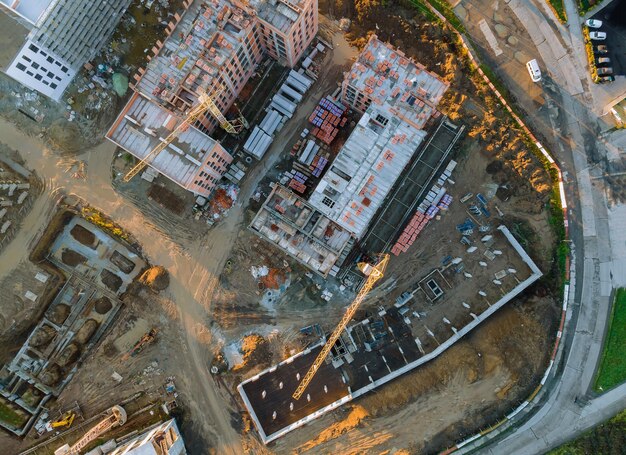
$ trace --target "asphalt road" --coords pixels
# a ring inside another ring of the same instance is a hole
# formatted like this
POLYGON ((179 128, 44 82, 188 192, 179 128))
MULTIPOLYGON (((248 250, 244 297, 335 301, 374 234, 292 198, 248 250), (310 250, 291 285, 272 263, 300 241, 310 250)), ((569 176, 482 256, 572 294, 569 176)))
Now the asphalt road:
MULTIPOLYGON (((547 382, 542 400, 512 426, 502 428, 464 447, 460 453, 521 454, 541 454, 580 434, 626 407, 626 384, 598 397, 590 391, 603 341, 608 316, 611 291, 616 284, 611 272, 612 263, 622 252, 611 246, 605 193, 600 185, 592 185, 592 178, 602 173, 606 160, 606 152, 598 139, 599 133, 608 128, 594 113, 593 98, 589 93, 590 82, 585 65, 580 22, 573 0, 565 0, 568 15, 574 22, 567 27, 552 22, 549 28, 539 22, 550 20, 551 14, 544 4, 530 0, 509 0, 509 4, 525 29, 525 33, 515 35, 518 40, 517 51, 540 58, 544 76, 538 96, 536 87, 531 84, 522 63, 516 60, 511 49, 504 43, 499 46, 502 53, 496 52, 473 22, 467 29, 485 57, 511 91, 526 114, 523 118, 555 155, 566 177, 566 192, 569 203, 570 235, 574 246, 576 267, 563 340, 552 378, 547 382), (566 54, 562 53, 555 41, 560 41, 566 54), (573 89, 583 87, 582 93, 573 89), (567 54, 569 59, 559 58, 567 54)), ((486 21, 490 27, 496 28, 491 14, 479 0, 464 0, 461 4, 469 10, 469 21, 486 21), (472 14, 472 3, 478 14, 472 14)))

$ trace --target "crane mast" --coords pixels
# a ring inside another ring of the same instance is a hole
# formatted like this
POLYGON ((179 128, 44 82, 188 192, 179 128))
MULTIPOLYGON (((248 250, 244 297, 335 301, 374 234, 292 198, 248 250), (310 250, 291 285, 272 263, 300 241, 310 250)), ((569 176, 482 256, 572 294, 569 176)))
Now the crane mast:
POLYGON ((100 435, 108 431, 115 426, 120 426, 126 423, 127 417, 125 409, 119 405, 114 405, 108 412, 107 416, 83 435, 80 439, 71 446, 66 444, 55 451, 55 455, 79 455, 83 450, 87 446, 93 441, 97 439, 100 435))
POLYGON ((389 258, 389 254, 383 254, 381 260, 374 266, 364 263, 359 263, 359 268, 365 273, 369 273, 368 277, 365 283, 358 293, 354 301, 350 304, 340 322, 336 327, 324 345, 322 349, 296 389, 292 396, 296 401, 300 398, 327 357, 331 350, 354 315, 357 309, 378 280, 383 277, 389 258))
POLYGON ((191 109, 182 123, 163 140, 132 168, 123 178, 123 182, 128 182, 139 173, 171 143, 183 132, 204 114, 208 112, 217 120, 222 128, 231 134, 237 134, 243 130, 247 125, 243 117, 233 121, 229 121, 222 113, 213 99, 221 92, 220 88, 211 95, 205 92, 200 94, 198 98, 199 102, 196 106, 191 109))

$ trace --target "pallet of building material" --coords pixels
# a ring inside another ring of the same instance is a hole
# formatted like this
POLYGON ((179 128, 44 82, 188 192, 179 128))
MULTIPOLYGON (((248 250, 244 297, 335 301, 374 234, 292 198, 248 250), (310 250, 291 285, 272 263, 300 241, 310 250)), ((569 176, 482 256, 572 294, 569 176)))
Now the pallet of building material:
POLYGON ((293 165, 294 170, 300 171, 301 172, 308 176, 312 175, 311 174, 310 170, 308 168, 301 164, 297 162, 294 162, 293 165))
POLYGON ((289 187, 293 189, 297 192, 302 194, 306 190, 306 186, 303 184, 294 179, 292 179, 289 184, 289 187))

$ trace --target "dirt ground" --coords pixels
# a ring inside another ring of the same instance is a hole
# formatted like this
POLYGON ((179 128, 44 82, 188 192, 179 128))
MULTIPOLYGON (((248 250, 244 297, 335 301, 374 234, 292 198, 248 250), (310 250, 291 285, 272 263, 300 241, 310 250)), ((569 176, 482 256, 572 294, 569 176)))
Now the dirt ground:
POLYGON ((28 184, 30 188, 24 189, 15 189, 10 196, 11 191, 7 188, 0 190, 0 201, 7 201, 13 204, 2 208, 5 212, 0 218, 0 226, 8 222, 12 223, 4 234, 0 234, 0 251, 8 243, 19 229, 21 222, 30 210, 35 199, 41 192, 43 188, 43 183, 35 173, 23 167, 24 162, 18 152, 6 146, 4 143, 0 142, 0 183, 5 184, 10 183, 23 184, 28 184), (28 192, 26 198, 18 205, 18 199, 24 191, 28 192))
MULTIPOLYGON (((103 210, 135 235, 152 262, 164 265, 171 274, 171 287, 160 296, 144 292, 126 302, 118 321, 60 397, 58 405, 68 404, 80 396, 86 414, 99 412, 137 389, 157 395, 166 376, 174 374, 185 414, 181 424, 190 453, 207 453, 213 448, 219 453, 311 452, 385 452, 395 448, 430 453, 492 421, 516 405, 533 388, 543 368, 551 342, 553 305, 549 299, 530 296, 544 293, 538 285, 523 299, 506 307, 469 337, 432 363, 355 403, 359 408, 343 408, 279 440, 266 450, 252 433, 240 435, 245 425, 233 386, 261 365, 214 378, 207 372, 214 352, 255 333, 268 341, 257 343, 270 351, 274 363, 313 341, 299 334, 299 328, 319 321, 325 329, 331 329, 353 294, 339 290, 338 283, 328 285, 335 296, 330 304, 321 299, 322 283, 306 276, 298 266, 245 230, 251 214, 238 202, 224 220, 212 228, 201 228, 153 202, 147 202, 145 181, 128 190, 111 187, 111 163, 115 148, 106 143, 79 156, 86 164, 87 179, 77 179, 55 168, 57 158, 39 142, 15 132, 7 123, 0 124, 7 141, 28 150, 27 161, 50 180, 50 188, 37 200, 22 229, 0 260, 0 276, 7 281, 37 232, 59 188, 81 195, 103 210), (267 281, 262 290, 252 274, 252 266, 280 271, 277 293, 267 296, 267 281), (126 362, 122 354, 151 327, 159 328, 157 341, 126 362), (119 385, 110 377, 114 370, 124 378, 119 385)), ((532 255, 542 268, 552 257, 544 210, 546 180, 504 119, 502 110, 463 73, 448 33, 424 23, 416 13, 395 4, 385 8, 376 5, 362 11, 362 21, 351 31, 355 42, 378 24, 380 37, 391 41, 455 82, 444 107, 453 120, 469 123, 471 133, 459 152, 459 192, 465 180, 476 182, 479 174, 496 183, 509 183, 515 190, 501 206, 503 211, 533 222, 539 243, 532 255), (490 168, 491 177, 486 177, 487 165, 497 157, 500 164, 490 168)), ((240 202, 268 188, 259 184, 265 175, 274 176, 282 154, 295 143, 310 111, 320 97, 332 92, 339 78, 355 53, 335 31, 333 24, 322 20, 321 33, 336 46, 318 83, 268 152, 265 160, 252 168, 240 191, 240 202)), ((433 254, 418 240, 405 259, 391 264, 390 273, 397 273, 397 288, 406 283, 433 254)), ((0 443, 10 439, 2 433, 0 443)))
MULTIPOLYGON (((463 341, 433 362, 355 403, 356 408, 340 410, 275 442, 269 449, 278 453, 306 452, 315 453, 377 453, 402 448, 418 453, 434 453, 495 422, 525 399, 535 388, 547 363, 555 332, 558 309, 546 286, 547 278, 532 287, 525 295, 503 309, 463 341)), ((498 189, 495 202, 504 214, 503 220, 527 249, 542 270, 549 273, 552 267, 553 239, 545 206, 549 197, 550 179, 538 161, 526 147, 521 136, 502 109, 479 83, 463 73, 464 63, 453 53, 457 50, 449 33, 423 23, 419 16, 396 3, 392 9, 375 4, 365 7, 357 2, 360 13, 350 35, 357 45, 364 44, 366 30, 374 30, 384 40, 388 40, 451 81, 452 86, 441 108, 454 121, 468 125, 468 135, 461 143, 455 158, 459 163, 455 176, 454 194, 485 192, 484 184, 490 183, 498 189)), ((390 291, 376 293, 376 299, 368 299, 370 307, 382 299, 389 301, 415 281, 418 271, 427 270, 440 260, 440 252, 430 246, 440 240, 440 227, 434 222, 422 235, 407 254, 391 261, 385 284, 390 291)), ((237 294, 231 300, 238 301, 237 294)))

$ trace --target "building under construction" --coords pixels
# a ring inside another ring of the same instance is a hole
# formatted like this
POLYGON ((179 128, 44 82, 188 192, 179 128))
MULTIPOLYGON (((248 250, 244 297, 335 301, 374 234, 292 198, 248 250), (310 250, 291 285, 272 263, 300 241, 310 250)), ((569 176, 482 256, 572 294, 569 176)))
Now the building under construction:
MULTIPOLYGON (((342 85, 341 98, 336 103, 364 113, 337 155, 314 188, 306 203, 321 225, 335 226, 350 235, 349 243, 338 252, 326 255, 324 249, 318 249, 311 255, 309 243, 301 241, 307 236, 301 226, 290 225, 289 229, 284 229, 284 223, 279 223, 272 203, 273 193, 250 225, 251 229, 274 243, 308 267, 323 276, 336 276, 354 244, 363 240, 363 244, 372 245, 370 231, 381 223, 375 221, 375 215, 387 210, 388 221, 400 225, 405 218, 405 212, 417 209, 418 202, 425 197, 432 181, 436 181, 446 165, 452 145, 463 130, 444 120, 436 108, 448 86, 443 80, 389 45, 380 41, 374 34, 346 76, 342 85), (431 146, 433 136, 438 138, 445 132, 452 132, 447 139, 449 145, 436 149, 431 146), (400 192, 411 200, 407 201, 392 197, 398 185, 403 187, 400 192)), ((382 238, 382 248, 370 252, 382 252, 396 232, 375 231, 373 237, 382 238)), ((288 198, 282 198, 280 210, 294 210, 284 206, 288 198)), ((296 197, 293 204, 298 205, 301 198, 296 197)))
MULTIPOLYGON (((29 335, 16 355, 0 369, 0 405, 26 416, 23 425, 16 426, 0 420, 0 426, 20 436, 25 435, 33 425, 48 400, 59 395, 75 375, 82 361, 88 356, 110 327, 122 307, 119 297, 147 265, 134 249, 123 244, 82 218, 72 216, 49 248, 47 259, 50 264, 66 274, 67 280, 29 335)), ((35 299, 39 296, 27 293, 27 298, 35 299)))
POLYGON ((132 87, 136 92, 106 135, 109 139, 139 159, 144 159, 151 149, 178 126, 192 106, 196 105, 201 94, 209 93, 214 102, 214 107, 201 117, 184 140, 181 135, 177 144, 170 144, 163 152, 164 156, 148 163, 176 183, 198 195, 208 196, 232 159, 219 144, 208 137, 215 127, 224 123, 225 118, 219 119, 231 106, 266 54, 291 67, 295 65, 317 32, 318 17, 316 0, 255 2, 244 3, 233 0, 185 2, 185 12, 181 15, 176 14, 166 30, 169 37, 152 48, 151 62, 135 76, 132 87))
POLYGON ((348 326, 340 336, 299 399, 292 397, 322 349, 324 340, 246 380, 237 387, 263 442, 268 443, 340 406, 381 386, 437 357, 542 276, 540 270, 505 226, 499 226, 492 234, 486 235, 459 256, 424 274, 395 301, 386 302, 373 314, 366 319, 348 326), (468 270, 482 270, 474 276, 458 272, 468 270), (469 282, 474 292, 467 293, 469 282))

